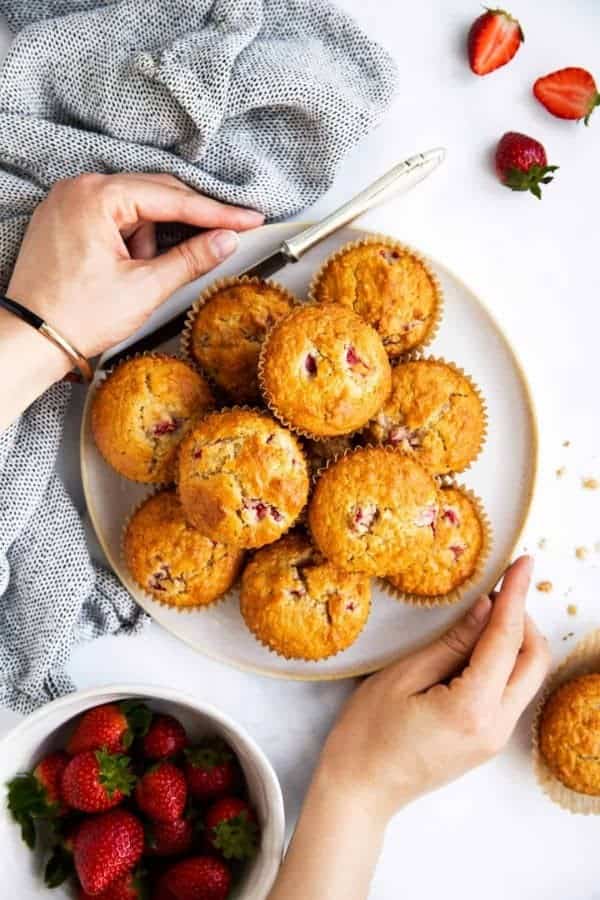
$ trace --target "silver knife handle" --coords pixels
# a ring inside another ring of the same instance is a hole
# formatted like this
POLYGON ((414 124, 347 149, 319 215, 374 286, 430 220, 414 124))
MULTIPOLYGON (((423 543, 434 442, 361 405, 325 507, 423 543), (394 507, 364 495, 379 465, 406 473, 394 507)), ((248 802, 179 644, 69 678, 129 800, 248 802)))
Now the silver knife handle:
POLYGON ((398 164, 346 203, 317 223, 302 231, 282 244, 282 250, 290 259, 296 261, 310 248, 382 201, 390 194, 400 189, 403 185, 407 188, 426 177, 445 158, 445 151, 442 147, 412 156, 398 164))

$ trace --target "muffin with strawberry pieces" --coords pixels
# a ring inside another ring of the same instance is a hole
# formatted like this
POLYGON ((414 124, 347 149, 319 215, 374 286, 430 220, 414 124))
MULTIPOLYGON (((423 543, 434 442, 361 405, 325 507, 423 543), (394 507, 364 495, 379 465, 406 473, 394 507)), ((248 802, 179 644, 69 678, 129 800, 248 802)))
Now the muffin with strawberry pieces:
POLYGON ((460 487, 441 488, 439 511, 435 524, 432 546, 422 556, 417 555, 397 574, 390 574, 387 580, 397 592, 403 595, 413 595, 417 598, 428 598, 459 597, 458 589, 473 577, 485 557, 488 541, 488 528, 481 504, 474 495, 460 487))
POLYGON ((255 278, 242 277, 238 279, 230 279, 208 290, 200 299, 194 309, 184 335, 184 350, 197 362, 213 381, 236 401, 247 403, 255 402, 260 399, 257 371, 260 348, 268 330, 291 310, 296 299, 280 285, 255 278))
POLYGON ((482 399, 472 381, 452 364, 432 359, 425 359, 398 364, 392 374, 392 388, 389 398, 369 425, 368 432, 370 438, 376 442, 393 446, 412 456, 434 474, 462 471, 470 465, 479 453, 484 441, 486 429, 486 415, 482 399))
POLYGON ((91 416, 92 433, 98 449, 108 464, 126 478, 143 483, 165 483, 173 480, 175 459, 179 443, 194 422, 213 406, 213 398, 206 380, 184 361, 169 356, 153 355, 130 359, 120 364, 99 387, 93 401, 91 416))
POLYGON ((380 575, 404 568, 433 547, 434 531, 439 509, 438 488, 432 475, 415 459, 394 449, 379 447, 365 447, 353 451, 330 465, 318 479, 308 510, 309 527, 316 545, 333 565, 346 571, 380 575))
POLYGON ((369 577, 343 571, 326 560, 303 533, 297 532, 286 536, 276 543, 256 553, 243 573, 240 600, 240 609, 245 622, 257 639, 281 656, 309 660, 325 659, 347 648, 357 639, 369 616, 371 594, 369 577))
POLYGON ((320 304, 329 303, 340 304, 352 310, 376 329, 390 358, 396 358, 411 350, 424 345, 433 338, 442 313, 442 294, 439 282, 423 258, 412 249, 390 239, 375 237, 351 243, 334 253, 317 274, 310 287, 310 298, 320 304))
POLYGON ((186 519, 209 539, 240 548, 258 547, 276 540, 296 521, 306 503, 309 486, 307 465, 297 439, 269 416, 256 411, 235 408, 209 415, 189 433, 182 443, 179 456, 179 494, 186 519))
POLYGON ((352 311, 339 304, 298 307, 271 330, 262 348, 259 369, 261 388, 268 405, 283 422, 309 437, 323 437, 349 434, 364 425, 386 399, 390 389, 390 367, 386 352, 377 333, 352 311))
POLYGON ((573 792, 600 797, 600 673, 590 673, 573 678, 557 688, 546 701, 541 716, 539 727, 539 750, 552 775, 573 792))
POLYGON ((201 533, 186 519, 182 505, 174 490, 164 490, 152 496, 139 507, 130 519, 124 534, 123 553, 126 565, 137 584, 155 599, 167 605, 182 608, 203 607, 215 602, 232 586, 238 574, 243 558, 242 551, 214 540, 201 533))

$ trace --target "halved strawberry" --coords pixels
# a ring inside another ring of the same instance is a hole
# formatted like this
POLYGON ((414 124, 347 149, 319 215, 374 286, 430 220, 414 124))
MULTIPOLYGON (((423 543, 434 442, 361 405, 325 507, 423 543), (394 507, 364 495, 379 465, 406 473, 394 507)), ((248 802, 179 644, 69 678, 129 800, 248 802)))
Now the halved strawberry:
POLYGON ((533 92, 536 98, 550 113, 559 118, 574 120, 584 119, 584 123, 588 126, 590 117, 595 107, 600 105, 600 95, 593 77, 587 70, 575 67, 570 67, 559 70, 537 79, 533 87, 533 92))
POLYGON ((524 35, 520 23, 507 12, 501 9, 488 9, 472 24, 468 37, 468 53, 470 66, 473 72, 478 75, 485 75, 508 63, 515 55, 520 45, 524 40, 524 35))

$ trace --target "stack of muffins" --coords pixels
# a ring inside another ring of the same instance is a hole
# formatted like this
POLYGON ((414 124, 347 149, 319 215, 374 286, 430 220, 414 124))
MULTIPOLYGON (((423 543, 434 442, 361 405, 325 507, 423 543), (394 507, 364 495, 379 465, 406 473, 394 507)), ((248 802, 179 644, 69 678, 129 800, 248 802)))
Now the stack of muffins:
POLYGON ((359 635, 371 611, 371 576, 378 576, 395 597, 424 606, 454 602, 481 571, 489 548, 489 526, 479 498, 453 479, 476 459, 486 436, 485 406, 475 383, 451 362, 421 356, 422 348, 433 339, 442 316, 442 289, 428 265, 415 251, 387 238, 375 236, 340 248, 313 277, 308 302, 302 302, 277 283, 245 278, 219 280, 203 293, 191 311, 182 338, 182 359, 153 353, 122 362, 99 387, 92 407, 92 431, 103 458, 123 477, 155 486, 153 494, 132 512, 123 532, 124 559, 134 581, 156 601, 179 608, 206 607, 229 593, 241 572, 240 611, 249 629, 268 648, 290 659, 321 660, 349 647, 359 635))

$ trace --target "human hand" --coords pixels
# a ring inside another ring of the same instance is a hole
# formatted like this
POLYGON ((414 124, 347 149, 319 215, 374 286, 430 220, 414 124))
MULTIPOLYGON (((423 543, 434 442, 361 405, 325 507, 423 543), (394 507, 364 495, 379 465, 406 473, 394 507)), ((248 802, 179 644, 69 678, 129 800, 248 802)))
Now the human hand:
MULTIPOLYGON (((229 206, 203 196, 172 176, 157 174, 113 175, 88 174, 57 183, 32 215, 6 294, 40 315, 86 356, 94 356, 135 331, 161 302, 181 286, 213 268, 235 250, 238 241, 235 233, 261 224, 264 216, 251 210, 229 206), (155 223, 176 222, 209 229, 157 257, 156 253, 155 223)), ((63 358, 65 372, 71 367, 68 358, 63 358)))
POLYGON ((495 755, 507 742, 519 718, 539 688, 550 664, 549 646, 525 611, 525 600, 531 577, 532 560, 524 556, 508 569, 497 598, 482 597, 458 624, 436 641, 366 680, 351 698, 326 742, 319 770, 319 779, 336 785, 336 790, 358 798, 362 806, 385 820, 406 803, 449 782, 495 755))

